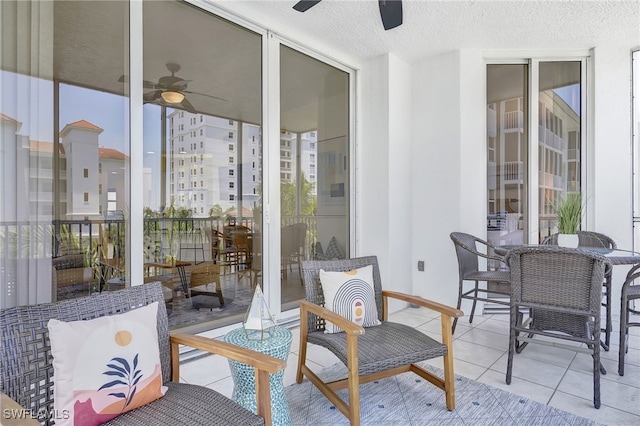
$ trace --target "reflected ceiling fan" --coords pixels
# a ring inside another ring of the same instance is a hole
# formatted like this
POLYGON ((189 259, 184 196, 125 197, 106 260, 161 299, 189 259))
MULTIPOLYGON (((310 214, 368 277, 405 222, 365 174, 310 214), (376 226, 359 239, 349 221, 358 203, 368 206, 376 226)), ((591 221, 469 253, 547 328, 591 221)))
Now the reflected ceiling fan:
MULTIPOLYGON (((385 31, 399 26, 403 23, 402 2, 401 0, 378 0, 381 18, 385 31)), ((322 0, 301 0, 292 7, 299 12, 304 12, 319 3, 322 0)))
MULTIPOLYGON (((188 101, 185 94, 195 94, 227 102, 226 99, 202 93, 194 92, 187 90, 188 84, 191 80, 186 80, 175 75, 180 69, 180 65, 173 63, 167 63, 166 67, 172 75, 160 77, 157 83, 146 80, 142 81, 144 89, 154 89, 143 94, 144 103, 153 103, 174 108, 181 108, 192 113, 198 113, 190 102, 188 101)), ((118 81, 125 82, 125 77, 123 74, 118 81)))

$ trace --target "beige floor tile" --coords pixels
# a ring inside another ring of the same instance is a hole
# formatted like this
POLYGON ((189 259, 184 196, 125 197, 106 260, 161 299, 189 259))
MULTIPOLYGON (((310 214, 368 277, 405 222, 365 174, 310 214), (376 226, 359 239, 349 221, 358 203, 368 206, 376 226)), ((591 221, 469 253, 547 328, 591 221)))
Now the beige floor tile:
POLYGON ((321 367, 328 367, 340 361, 336 356, 327 349, 313 344, 309 344, 307 351, 307 360, 313 362, 321 367))
POLYGON ((200 358, 181 363, 180 368, 180 373, 181 381, 191 384, 206 385, 230 376, 231 375, 227 358, 217 355, 208 355, 200 358))
MULTIPOLYGON (((519 354, 514 355, 512 375, 512 383, 520 379, 538 384, 550 388, 555 388, 562 378, 566 370, 566 367, 562 367, 542 361, 530 358, 523 357, 519 354)), ((501 373, 506 373, 507 367, 508 355, 505 354, 490 368, 501 373)))
POLYGON ((231 399, 234 386, 234 383, 232 377, 228 377, 209 384, 205 387, 212 389, 231 399))
POLYGON ((552 398, 549 405, 558 409, 590 419, 603 425, 618 426, 636 426, 640 424, 640 417, 624 411, 613 408, 602 402, 599 410, 594 408, 592 399, 587 399, 574 396, 563 392, 557 391, 552 398))
POLYGON ((407 309, 397 312, 390 314, 388 318, 389 321, 408 325, 413 327, 417 327, 431 321, 432 318, 425 317, 424 315, 420 315, 411 313, 412 308, 407 308, 407 309))
MULTIPOLYGON (((602 404, 633 414, 640 416, 640 388, 620 383, 614 381, 601 379, 600 383, 601 387, 601 398, 602 404)), ((571 370, 568 370, 558 388, 558 390, 581 398, 590 399, 593 397, 593 378, 592 374, 587 374, 571 370)))
POLYGON ((477 327, 465 333, 458 338, 458 340, 463 341, 496 349, 506 351, 508 347, 509 336, 507 334, 490 331, 477 327))
POLYGON ((507 391, 544 404, 547 404, 551 398, 554 392, 553 388, 548 387, 522 379, 513 379, 510 385, 506 384, 505 373, 492 370, 486 370, 477 380, 488 385, 507 391))
POLYGON ((454 359, 465 361, 473 364, 487 368, 491 366, 504 354, 504 350, 498 350, 491 348, 456 339, 454 342, 454 359))

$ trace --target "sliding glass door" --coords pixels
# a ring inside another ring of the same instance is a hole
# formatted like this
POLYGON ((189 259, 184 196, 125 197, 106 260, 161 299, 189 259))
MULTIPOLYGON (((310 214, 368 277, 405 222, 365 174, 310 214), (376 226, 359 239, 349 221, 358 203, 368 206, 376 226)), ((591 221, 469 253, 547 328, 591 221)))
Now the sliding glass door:
POLYGON ((349 202, 350 198, 349 157, 349 108, 350 90, 349 73, 281 44, 280 51, 280 170, 281 240, 281 297, 283 309, 297 307, 299 300, 305 297, 301 271, 301 261, 309 259, 346 258, 349 252, 349 202))
POLYGON ((532 61, 519 64, 493 64, 487 66, 487 232, 489 241, 498 244, 538 243, 550 234, 557 232, 557 219, 552 207, 555 202, 569 193, 581 193, 583 180, 582 93, 583 61, 532 61))

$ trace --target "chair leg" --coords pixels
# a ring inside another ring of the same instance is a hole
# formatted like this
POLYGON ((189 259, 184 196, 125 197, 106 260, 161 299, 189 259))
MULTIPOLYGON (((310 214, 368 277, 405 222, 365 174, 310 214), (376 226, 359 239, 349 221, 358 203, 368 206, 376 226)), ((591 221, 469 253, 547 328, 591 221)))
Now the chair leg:
POLYGON ((600 380, 601 368, 603 368, 600 362, 600 346, 598 341, 593 345, 594 354, 593 355, 593 369, 594 391, 594 408, 599 409, 601 404, 600 397, 600 380))
POLYGON ((606 322, 605 326, 603 330, 605 333, 605 341, 603 347, 605 351, 609 351, 610 345, 610 339, 612 328, 612 300, 611 296, 612 286, 612 272, 611 267, 608 267, 605 276, 605 302, 606 322))
POLYGON ((620 376, 624 376, 624 362, 625 354, 627 350, 627 341, 628 329, 627 324, 629 315, 628 310, 628 302, 626 299, 626 294, 623 288, 623 293, 621 297, 620 321, 619 350, 618 372, 620 376))
POLYGON ((475 281, 474 296, 471 312, 469 320, 469 323, 472 323, 476 306, 477 299, 478 295, 478 281, 475 281))
MULTIPOLYGON (((461 306, 461 304, 463 289, 462 284, 463 286, 463 282, 461 279, 459 282, 459 290, 457 304, 457 309, 459 310, 461 306)), ((456 333, 455 332, 455 329, 458 321, 458 317, 455 317, 453 321, 452 330, 452 334, 456 333)))
POLYGON ((298 362, 296 376, 296 381, 299 385, 303 380, 302 365, 304 365, 306 361, 307 345, 307 315, 306 311, 301 312, 300 319, 300 337, 298 362))
POLYGON ((522 316, 518 311, 518 306, 512 306, 510 313, 510 331, 509 336, 508 359, 506 375, 506 382, 509 386, 511 384, 513 363, 513 358, 516 347, 517 342, 516 337, 516 332, 515 327, 518 321, 518 315, 522 316))
POLYGON ((349 420, 351 426, 360 426, 360 406, 359 383, 359 373, 357 351, 357 335, 347 334, 347 362, 348 372, 347 376, 348 380, 349 400, 349 420))

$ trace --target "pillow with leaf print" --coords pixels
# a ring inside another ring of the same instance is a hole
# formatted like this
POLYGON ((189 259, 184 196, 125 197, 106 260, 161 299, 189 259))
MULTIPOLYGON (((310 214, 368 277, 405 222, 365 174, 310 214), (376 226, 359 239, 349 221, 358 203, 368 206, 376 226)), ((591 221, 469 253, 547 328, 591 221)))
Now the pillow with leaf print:
POLYGON ((65 322, 53 319, 48 322, 54 370, 54 407, 56 412, 65 413, 64 419, 56 419, 56 426, 67 425, 93 426, 106 422, 123 413, 153 401, 163 396, 167 388, 163 386, 156 325, 157 319, 158 301, 146 306, 120 314, 83 321, 65 322))
MULTIPOLYGON (((350 320, 363 327, 368 327, 380 325, 376 304, 373 281, 373 267, 369 265, 363 268, 342 272, 320 270, 319 276, 325 300, 325 308, 330 310, 350 320)), ((325 328, 325 333, 329 334, 341 332, 342 329, 327 321, 325 328)))

